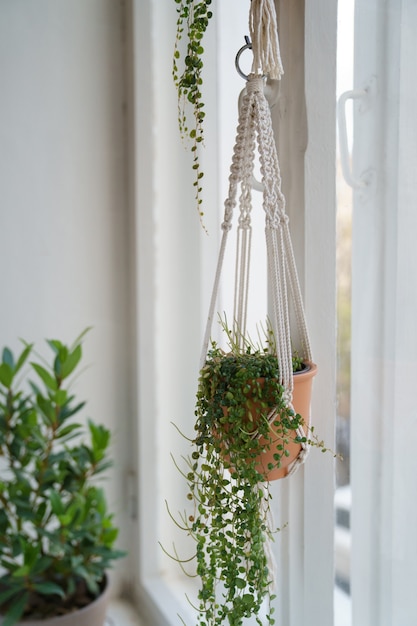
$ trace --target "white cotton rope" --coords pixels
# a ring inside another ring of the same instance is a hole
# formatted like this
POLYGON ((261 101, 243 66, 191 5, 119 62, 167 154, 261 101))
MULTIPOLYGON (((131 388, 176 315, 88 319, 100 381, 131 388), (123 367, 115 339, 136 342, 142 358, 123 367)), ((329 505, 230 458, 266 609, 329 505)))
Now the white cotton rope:
POLYGON ((293 381, 290 318, 288 297, 292 298, 294 311, 303 351, 302 356, 307 360, 312 360, 310 345, 301 294, 289 230, 288 217, 285 212, 285 200, 281 188, 281 178, 269 107, 263 92, 263 78, 251 74, 243 96, 229 181, 229 190, 222 227, 223 234, 201 359, 202 368, 207 352, 228 233, 232 226, 233 209, 239 201, 239 213, 235 276, 234 323, 242 335, 246 327, 250 267, 252 190, 251 185, 255 162, 255 146, 258 150, 263 187, 263 208, 265 212, 265 231, 268 267, 268 278, 272 303, 271 324, 276 339, 277 357, 280 374, 280 381, 286 391, 288 405, 292 402, 293 381))
POLYGON ((284 72, 281 59, 278 37, 278 32, 276 14, 274 0, 251 0, 249 19, 249 29, 252 45, 253 57, 252 74, 268 75, 270 79, 280 79, 284 72))
MULTIPOLYGON (((272 308, 270 319, 275 338, 280 381, 285 390, 286 405, 292 408, 293 377, 289 298, 291 297, 302 349, 302 357, 308 361, 312 360, 310 344, 289 229, 289 221, 285 211, 285 198, 281 189, 281 177, 270 112, 264 93, 264 82, 261 76, 250 75, 243 94, 229 180, 229 188, 222 227, 223 232, 200 364, 202 369, 206 358, 216 304, 228 234, 231 229, 234 208, 239 204, 235 265, 234 320, 235 340, 240 341, 245 334, 248 303, 252 231, 251 221, 252 197, 251 183, 255 165, 256 151, 259 157, 263 188, 263 207, 265 214, 265 232, 268 272, 272 308)), ((292 474, 305 459, 309 446, 303 442, 301 452, 289 469, 288 475, 292 474)), ((301 428, 297 434, 304 438, 305 433, 301 428)))

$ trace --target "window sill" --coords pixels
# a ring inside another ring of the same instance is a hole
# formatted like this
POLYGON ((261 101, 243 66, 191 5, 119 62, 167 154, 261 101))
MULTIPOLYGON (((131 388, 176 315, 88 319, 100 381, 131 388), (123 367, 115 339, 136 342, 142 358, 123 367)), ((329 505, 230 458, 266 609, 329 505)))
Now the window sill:
POLYGON ((128 602, 120 600, 112 600, 110 603, 106 620, 106 626, 145 626, 139 617, 133 606, 128 602))

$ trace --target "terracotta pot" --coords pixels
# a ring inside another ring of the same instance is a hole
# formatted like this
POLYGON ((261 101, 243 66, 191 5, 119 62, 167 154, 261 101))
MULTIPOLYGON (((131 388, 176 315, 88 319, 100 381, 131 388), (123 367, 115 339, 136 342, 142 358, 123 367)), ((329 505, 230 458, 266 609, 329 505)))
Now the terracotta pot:
MULTIPOLYGON (((272 442, 263 437, 259 440, 264 444, 264 451, 259 457, 259 461, 256 465, 257 471, 270 481, 282 478, 288 474, 290 467, 300 454, 302 448, 301 444, 292 441, 296 436, 295 430, 288 433, 287 437, 290 442, 284 446, 289 452, 289 456, 283 456, 281 459, 281 465, 278 469, 268 470, 268 464, 277 464, 273 457, 277 450, 277 446, 282 440, 282 436, 276 433, 276 437, 272 436, 272 442)), ((310 421, 311 399, 312 385, 313 379, 317 372, 317 366, 311 362, 307 364, 308 369, 294 374, 293 403, 294 410, 303 417, 305 425, 309 427, 310 421)), ((252 414, 256 414, 257 410, 256 406, 257 402, 254 400, 251 410, 252 414)), ((272 434, 275 429, 271 426, 272 434)))
MULTIPOLYGON (((109 586, 107 578, 106 580, 105 587, 100 595, 91 603, 85 607, 64 615, 43 619, 34 619, 36 620, 26 619, 19 622, 15 626, 104 626, 108 602, 109 592, 109 586)), ((0 616, 0 626, 3 624, 3 618, 0 616)))
MULTIPOLYGON (((276 445, 282 437, 278 436, 269 444, 265 439, 261 439, 265 444, 265 450, 261 457, 257 468, 259 472, 264 474, 269 481, 282 478, 287 475, 291 465, 297 458, 300 453, 302 448, 301 444, 291 441, 297 435, 294 431, 288 434, 290 441, 286 448, 290 453, 288 457, 282 457, 281 462, 281 467, 270 471, 267 468, 269 463, 274 463, 273 455, 276 451, 276 445)), ((317 372, 317 366, 309 362, 307 371, 302 371, 294 374, 293 403, 294 410, 303 417, 305 425, 304 430, 306 431, 311 419, 311 396, 313 379, 317 372)))

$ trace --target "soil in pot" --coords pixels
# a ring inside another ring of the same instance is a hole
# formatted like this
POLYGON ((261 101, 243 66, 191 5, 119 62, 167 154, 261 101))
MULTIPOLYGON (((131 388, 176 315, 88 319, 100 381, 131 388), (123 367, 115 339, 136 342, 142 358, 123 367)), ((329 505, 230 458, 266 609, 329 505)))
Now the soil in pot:
MULTIPOLYGON (((25 616, 15 626, 104 626, 108 601, 109 591, 109 586, 107 578, 103 581, 101 594, 96 598, 89 593, 84 583, 79 583, 76 593, 69 599, 64 602, 55 596, 33 596, 25 616)), ((3 624, 3 619, 0 615, 0 626, 3 624)))

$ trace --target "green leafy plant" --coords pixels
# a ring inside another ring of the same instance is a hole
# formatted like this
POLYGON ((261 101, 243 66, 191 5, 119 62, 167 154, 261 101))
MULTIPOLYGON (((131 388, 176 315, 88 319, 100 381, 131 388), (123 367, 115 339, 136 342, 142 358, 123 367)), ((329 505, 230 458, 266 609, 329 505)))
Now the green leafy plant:
POLYGON ((77 402, 68 381, 76 371, 82 357, 82 334, 71 348, 54 339, 47 342, 53 353, 51 366, 41 358, 30 360, 34 354, 33 345, 26 344, 17 359, 7 347, 3 350, 0 372, 0 613, 3 617, 2 626, 11 626, 23 617, 42 618, 83 607, 100 593, 105 579, 105 573, 113 561, 124 554, 113 547, 118 533, 107 507, 103 489, 97 485, 96 477, 111 466, 107 453, 111 434, 104 426, 88 421, 87 428, 72 419, 83 409, 85 402, 77 402), (27 377, 21 374, 29 366, 27 377))
MULTIPOLYGON (((267 472, 280 467, 289 455, 289 444, 306 442, 307 438, 296 434, 297 427, 304 424, 303 418, 289 407, 285 397, 285 391, 279 380, 279 372, 273 336, 267 329, 265 348, 258 347, 238 335, 236 341, 233 333, 224 325, 229 341, 229 348, 226 352, 213 342, 199 377, 195 413, 195 435, 192 441, 192 453, 184 459, 186 469, 177 466, 187 482, 189 506, 179 518, 169 513, 178 526, 193 538, 195 545, 196 574, 200 579, 197 610, 199 626, 242 625, 244 619, 255 616, 258 624, 274 624, 272 601, 272 577, 269 558, 269 545, 278 529, 271 527, 270 507, 271 495, 267 472), (265 466, 260 462, 266 449, 273 449, 272 461, 265 466), (261 620, 261 612, 266 610, 265 622, 261 620)), ((300 358, 296 356, 293 366, 298 370, 302 367, 300 358)), ((185 563, 175 553, 172 557, 185 569, 185 563)), ((322 441, 308 441, 325 450, 322 441)))
POLYGON ((201 209, 202 199, 201 194, 202 190, 201 183, 204 174, 201 168, 198 151, 198 147, 204 141, 203 122, 205 115, 201 89, 203 82, 202 74, 204 49, 202 43, 206 31, 213 14, 210 8, 212 0, 175 0, 178 12, 176 37, 174 51, 172 73, 178 96, 178 120, 181 137, 191 139, 191 149, 193 153, 193 167, 195 174, 196 199, 201 220, 203 213, 201 209), (182 59, 181 42, 185 33, 187 37, 186 48, 183 57, 183 66, 179 69, 182 59), (190 127, 186 117, 189 106, 192 110, 194 123, 190 127))

